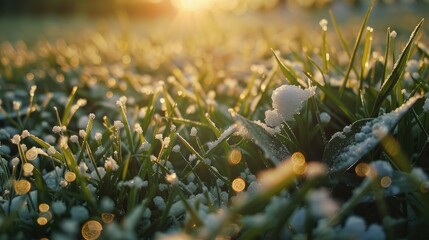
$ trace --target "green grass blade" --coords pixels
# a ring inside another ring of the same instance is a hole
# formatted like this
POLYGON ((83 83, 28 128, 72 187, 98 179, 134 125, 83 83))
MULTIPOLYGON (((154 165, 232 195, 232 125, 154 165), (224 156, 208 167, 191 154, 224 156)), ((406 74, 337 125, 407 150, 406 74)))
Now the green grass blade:
POLYGON ((348 44, 347 43, 343 35, 338 26, 335 16, 334 17, 333 13, 331 9, 329 12, 330 17, 334 27, 334 29, 339 38, 341 44, 343 49, 347 54, 350 58, 351 55, 348 44))
POLYGON ((390 26, 387 30, 386 44, 386 48, 383 71, 382 75, 381 84, 382 86, 384 83, 385 78, 386 80, 386 76, 388 61, 390 51, 390 47, 391 43, 390 41, 391 37, 390 36, 391 33, 390 26))
POLYGON ((122 120, 126 134, 126 135, 130 150, 134 149, 133 137, 127 115, 125 103, 119 100, 117 104, 119 108, 122 120))
POLYGON ((359 89, 362 90, 365 77, 368 71, 370 57, 372 44, 372 34, 373 30, 371 27, 367 27, 365 41, 364 49, 361 63, 361 67, 360 84, 359 89))
MULTIPOLYGON (((29 137, 38 144, 46 150, 48 150, 51 146, 50 144, 39 138, 32 134, 29 137)), ((54 160, 61 164, 63 164, 64 160, 61 154, 57 151, 55 151, 54 155, 53 153, 54 160)))
MULTIPOLYGON (((317 87, 325 93, 327 97, 329 97, 338 107, 347 117, 351 122, 353 122, 357 120, 355 116, 342 101, 331 89, 327 86, 322 85, 318 82, 311 76, 309 74, 305 73, 310 80, 313 84, 317 85, 317 87)), ((310 59, 310 61, 314 64, 315 64, 314 61, 310 59)))
POLYGON ((86 130, 85 131, 86 133, 84 138, 82 144, 80 152, 78 156, 77 163, 79 164, 81 161, 82 160, 85 149, 88 142, 89 137, 91 133, 92 128, 95 117, 94 113, 89 115, 89 120, 87 124, 86 130))
POLYGON ((417 35, 424 21, 423 18, 415 28, 411 35, 409 40, 400 56, 395 65, 391 73, 387 78, 387 79, 382 86, 380 91, 375 101, 373 109, 371 115, 374 117, 378 115, 378 112, 381 106, 384 101, 389 95, 394 87, 398 82, 403 74, 405 70, 407 61, 408 61, 410 53, 417 35))
POLYGON ((361 26, 357 37, 355 43, 352 54, 351 55, 349 64, 346 71, 346 74, 343 81, 342 85, 340 89, 340 95, 342 94, 347 84, 349 76, 354 64, 354 62, 357 52, 363 33, 368 20, 371 12, 375 4, 376 0, 373 0, 371 3, 370 7, 368 9, 361 26))
POLYGON ((64 112, 63 116, 61 120, 61 126, 66 126, 67 120, 69 118, 69 114, 71 111, 71 110, 78 87, 76 85, 72 90, 69 96, 64 112))
POLYGON ((271 49, 274 56, 283 74, 291 84, 296 85, 300 85, 297 78, 292 72, 292 70, 287 67, 280 58, 277 54, 273 49, 271 49))
POLYGON ((196 126, 201 127, 210 127, 207 124, 200 122, 187 119, 175 117, 170 117, 172 118, 168 118, 168 119, 177 124, 183 124, 196 126))

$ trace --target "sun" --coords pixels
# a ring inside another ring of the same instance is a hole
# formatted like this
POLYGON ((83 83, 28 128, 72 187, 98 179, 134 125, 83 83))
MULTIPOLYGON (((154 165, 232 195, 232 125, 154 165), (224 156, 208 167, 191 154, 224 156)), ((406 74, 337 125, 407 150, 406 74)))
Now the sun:
POLYGON ((184 11, 188 11, 193 12, 195 11, 206 10, 213 6, 214 0, 172 0, 172 2, 173 6, 179 10, 184 11))

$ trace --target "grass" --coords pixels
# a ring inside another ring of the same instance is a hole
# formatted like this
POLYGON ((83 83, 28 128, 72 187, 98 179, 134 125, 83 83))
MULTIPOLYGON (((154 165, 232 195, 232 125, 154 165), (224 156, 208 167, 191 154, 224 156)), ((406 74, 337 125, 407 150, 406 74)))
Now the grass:
POLYGON ((334 14, 330 14, 334 32, 327 24, 309 38, 320 37, 320 41, 309 41, 304 37, 297 37, 289 50, 271 29, 257 35, 258 29, 234 35, 216 28, 203 27, 199 38, 164 38, 153 36, 134 38, 127 32, 117 35, 95 31, 80 41, 62 39, 37 42, 31 47, 22 41, 14 43, 4 41, 1 46, 0 91, 2 98, 0 113, 0 234, 1 238, 128 239, 154 238, 165 239, 175 236, 179 238, 286 239, 312 238, 319 239, 350 238, 423 238, 427 233, 429 219, 428 140, 429 119, 427 94, 429 73, 428 54, 422 29, 423 20, 409 27, 409 40, 405 43, 388 28, 386 41, 367 27, 370 7, 354 40, 338 26, 334 14), (291 98, 277 106, 273 106, 274 91, 284 84, 316 89, 315 95, 304 101, 292 119, 268 125, 268 111, 286 111, 291 98), (255 41, 247 36, 259 36, 255 41))

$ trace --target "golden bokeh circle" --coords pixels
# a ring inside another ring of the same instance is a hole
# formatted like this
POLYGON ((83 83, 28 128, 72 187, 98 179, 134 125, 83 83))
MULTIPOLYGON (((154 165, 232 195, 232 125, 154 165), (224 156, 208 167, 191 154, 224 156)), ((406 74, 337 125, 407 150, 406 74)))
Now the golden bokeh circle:
POLYGON ((31 173, 34 169, 34 165, 33 165, 30 163, 25 163, 22 167, 23 171, 26 173, 31 173))
POLYGON ((111 213, 102 213, 101 216, 103 222, 107 224, 107 223, 111 223, 114 219, 115 215, 111 213))
POLYGON ((46 217, 42 216, 37 218, 37 223, 42 226, 46 225, 48 223, 48 219, 46 217))
POLYGON ((295 165, 304 165, 306 161, 305 158, 305 156, 300 152, 296 152, 292 154, 291 159, 292 163, 295 165))
POLYGON ((239 164, 240 163, 242 159, 242 155, 240 150, 236 149, 233 149, 230 153, 229 157, 228 159, 230 164, 235 165, 239 164))
POLYGON ((98 239, 101 234, 102 228, 103 230, 101 223, 98 223, 100 222, 93 220, 89 220, 91 221, 88 221, 82 226, 81 233, 84 239, 89 240, 93 240, 98 239))
POLYGON ((14 183, 14 189, 17 195, 23 195, 29 192, 31 188, 31 183, 28 181, 24 179, 20 180, 19 180, 14 183))
POLYGON ((245 189, 246 185, 246 183, 244 179, 240 177, 239 177, 235 179, 234 179, 232 183, 232 187, 235 192, 241 192, 245 189))
POLYGON ((68 182, 70 183, 76 180, 76 174, 74 172, 68 171, 67 171, 64 176, 64 179, 68 182))
POLYGON ((387 176, 385 176, 380 179, 380 184, 383 188, 387 188, 392 184, 392 180, 391 177, 387 176))
POLYGON ((355 168, 355 172, 359 177, 363 177, 367 175, 370 169, 370 166, 368 164, 364 163, 359 163, 355 168))
POLYGON ((49 205, 45 203, 41 203, 39 206, 39 211, 41 212, 45 212, 49 211, 50 207, 49 205))

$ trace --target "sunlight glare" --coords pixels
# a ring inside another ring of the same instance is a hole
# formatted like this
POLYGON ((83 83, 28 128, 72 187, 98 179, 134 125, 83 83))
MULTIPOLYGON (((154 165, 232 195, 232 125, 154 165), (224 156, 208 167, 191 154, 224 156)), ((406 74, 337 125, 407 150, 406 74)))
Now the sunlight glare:
POLYGON ((214 0, 172 0, 172 3, 175 8, 182 11, 194 11, 205 10, 209 8, 213 5, 214 0))

